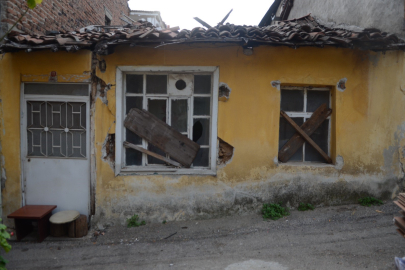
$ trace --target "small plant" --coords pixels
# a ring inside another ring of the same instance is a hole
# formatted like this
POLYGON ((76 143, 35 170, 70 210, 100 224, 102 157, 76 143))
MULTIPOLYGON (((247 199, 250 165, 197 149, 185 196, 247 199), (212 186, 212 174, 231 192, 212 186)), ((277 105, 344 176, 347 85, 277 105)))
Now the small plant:
POLYGON ((358 201, 360 205, 365 206, 371 207, 369 206, 373 205, 383 205, 383 203, 382 201, 377 199, 373 197, 365 197, 358 200, 358 201))
POLYGON ((298 207, 298 210, 301 211, 314 210, 315 208, 312 204, 306 203, 300 203, 298 207))
MULTIPOLYGON (((6 231, 7 227, 3 224, 0 224, 0 245, 4 250, 6 253, 10 251, 11 250, 11 246, 7 241, 7 239, 10 239, 10 234, 6 231)), ((5 267, 8 262, 9 261, 5 260, 1 255, 0 258, 0 270, 6 270, 6 268, 5 267)), ((0 221, 1 223, 1 218, 0 221)))
POLYGON ((131 218, 127 219, 127 227, 129 228, 133 227, 137 227, 141 226, 146 225, 146 222, 144 220, 140 222, 139 223, 139 219, 138 215, 134 214, 131 218))
POLYGON ((165 220, 163 220, 162 224, 166 224, 168 222, 165 220))
POLYGON ((283 207, 279 204, 263 204, 262 213, 263 218, 266 219, 278 220, 278 219, 284 217, 282 216, 287 216, 289 215, 289 211, 285 208, 283 207))

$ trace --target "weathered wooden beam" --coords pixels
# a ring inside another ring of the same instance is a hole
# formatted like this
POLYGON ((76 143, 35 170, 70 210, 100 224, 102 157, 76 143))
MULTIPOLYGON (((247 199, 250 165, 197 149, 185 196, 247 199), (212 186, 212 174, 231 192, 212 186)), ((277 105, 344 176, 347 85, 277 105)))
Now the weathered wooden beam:
POLYGON ((150 151, 144 148, 130 143, 126 141, 123 143, 124 147, 133 149, 141 152, 146 154, 163 161, 176 167, 180 167, 183 166, 179 163, 167 158, 156 153, 150 151))
POLYGON ((145 110, 141 110, 134 108, 129 111, 129 112, 124 122, 124 126, 128 129, 163 151, 170 156, 170 157, 186 167, 190 167, 194 160, 200 147, 199 145, 180 133, 175 129, 164 122, 151 113, 145 110))
MULTIPOLYGON (((300 128, 310 137, 315 131, 326 119, 332 112, 332 110, 327 108, 327 104, 322 104, 312 115, 300 128)), ((287 162, 305 142, 305 141, 297 131, 292 137, 279 151, 279 160, 282 162, 287 162)))
POLYGON ((328 163, 332 163, 332 159, 313 141, 295 122, 283 111, 281 111, 281 116, 283 116, 293 127, 311 146, 315 148, 315 149, 328 163))

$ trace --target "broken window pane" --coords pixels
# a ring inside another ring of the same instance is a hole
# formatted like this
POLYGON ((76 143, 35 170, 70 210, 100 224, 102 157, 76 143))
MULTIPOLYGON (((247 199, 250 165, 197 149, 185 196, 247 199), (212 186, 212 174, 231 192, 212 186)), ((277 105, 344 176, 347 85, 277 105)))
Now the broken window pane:
MULTIPOLYGON (((166 157, 166 156, 165 152, 164 152, 157 147, 151 144, 148 144, 148 150, 160 155, 164 157, 166 157)), ((153 157, 149 155, 147 155, 148 160, 148 164, 166 164, 165 162, 159 159, 153 157)))
POLYGON ((133 108, 142 109, 143 103, 143 97, 126 97, 126 114, 133 108))
POLYGON ((211 92, 211 75, 195 75, 194 78, 194 93, 197 94, 210 94, 211 92))
POLYGON ((142 94, 143 92, 143 75, 127 74, 126 77, 126 89, 127 93, 133 93, 142 94))
POLYGON ((307 93, 307 112, 313 112, 321 106, 322 104, 326 103, 327 106, 330 107, 329 101, 330 99, 330 92, 328 91, 322 91, 308 90, 307 93))
MULTIPOLYGON (((329 121, 327 118, 321 125, 310 137, 327 155, 328 153, 328 141, 329 125, 329 121)), ((325 162, 325 160, 309 143, 305 143, 305 160, 307 161, 320 162, 325 162)))
POLYGON ((129 148, 125 148, 126 164, 127 166, 134 165, 142 165, 142 153, 139 151, 129 148))
POLYGON ((172 100, 171 113, 171 126, 180 132, 187 132, 187 124, 188 116, 187 118, 188 112, 188 104, 187 99, 182 99, 184 100, 172 100))
POLYGON ((209 136, 210 132, 209 129, 210 123, 210 119, 194 119, 193 132, 193 141, 201 145, 209 145, 209 136))
POLYGON ((157 117, 164 122, 166 122, 166 99, 149 99, 148 102, 148 111, 157 117))
POLYGON ((304 108, 304 91, 302 90, 281 90, 281 110, 286 111, 303 112, 304 108))
POLYGON ((149 94, 166 94, 167 92, 167 75, 147 75, 146 78, 146 93, 149 94))
MULTIPOLYGON (((289 124, 285 118, 281 117, 280 119, 279 140, 279 150, 287 143, 296 132, 296 130, 289 124)), ((303 147, 301 147, 292 157, 289 161, 302 161, 303 159, 303 147)), ((301 126, 304 122, 304 118, 290 118, 299 126, 301 126)))
POLYGON ((209 165, 209 148, 200 148, 198 152, 197 153, 196 157, 193 162, 193 167, 208 167, 209 165))
POLYGON ((194 115, 210 115, 210 97, 195 97, 194 100, 194 115))

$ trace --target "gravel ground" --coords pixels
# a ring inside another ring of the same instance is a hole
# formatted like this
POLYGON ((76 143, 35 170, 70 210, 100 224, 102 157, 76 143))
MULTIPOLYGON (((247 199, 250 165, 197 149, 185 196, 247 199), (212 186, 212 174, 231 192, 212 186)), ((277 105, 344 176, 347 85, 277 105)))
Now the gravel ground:
POLYGON ((12 241, 13 250, 4 256, 9 260, 8 269, 95 269, 160 269, 266 269, 270 270, 305 269, 395 269, 394 257, 405 257, 405 240, 397 233, 393 224, 393 216, 399 216, 398 207, 391 202, 386 202, 383 206, 365 207, 358 205, 318 208, 313 211, 302 212, 293 210, 289 216, 276 221, 264 221, 258 214, 250 215, 226 217, 218 219, 171 222, 164 224, 150 224, 136 228, 128 228, 121 226, 105 227, 104 234, 94 237, 94 230, 90 231, 87 237, 77 240, 49 237, 42 243, 34 243, 32 237, 28 237, 20 243, 12 241))

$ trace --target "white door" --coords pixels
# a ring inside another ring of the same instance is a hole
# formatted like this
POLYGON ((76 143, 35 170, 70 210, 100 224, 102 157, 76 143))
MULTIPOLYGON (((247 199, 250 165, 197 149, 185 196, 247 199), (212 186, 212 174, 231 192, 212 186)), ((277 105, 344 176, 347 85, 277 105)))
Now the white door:
POLYGON ((22 102, 22 121, 21 125, 22 143, 23 185, 23 197, 26 205, 57 205, 56 211, 71 210, 76 210, 85 215, 89 216, 90 194, 90 135, 89 129, 90 125, 89 112, 89 85, 83 84, 37 84, 32 83, 23 85, 22 102))

